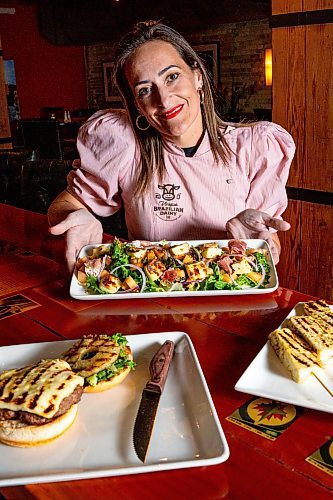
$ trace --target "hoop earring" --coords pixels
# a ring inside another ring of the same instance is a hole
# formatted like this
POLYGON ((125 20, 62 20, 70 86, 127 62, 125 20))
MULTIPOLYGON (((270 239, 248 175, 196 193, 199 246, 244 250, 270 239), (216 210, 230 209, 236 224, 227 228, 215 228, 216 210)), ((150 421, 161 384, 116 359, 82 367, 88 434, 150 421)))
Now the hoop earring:
POLYGON ((202 88, 199 88, 198 91, 200 99, 200 104, 202 105, 204 102, 204 92, 202 88))
POLYGON ((147 120, 147 126, 145 127, 141 127, 139 123, 139 119, 143 118, 146 119, 143 115, 138 115, 135 122, 136 124, 136 126, 139 130, 144 131, 148 130, 150 126, 149 122, 147 120))

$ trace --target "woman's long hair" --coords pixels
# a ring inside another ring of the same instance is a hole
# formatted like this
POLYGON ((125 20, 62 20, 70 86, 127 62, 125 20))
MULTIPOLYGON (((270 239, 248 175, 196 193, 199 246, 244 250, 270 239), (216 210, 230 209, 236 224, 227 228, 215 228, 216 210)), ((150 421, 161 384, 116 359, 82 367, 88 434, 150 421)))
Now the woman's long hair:
POLYGON ((181 57, 192 70, 199 69, 202 75, 203 83, 203 97, 201 105, 204 126, 207 130, 213 154, 216 162, 221 159, 226 163, 230 156, 230 150, 221 132, 221 127, 225 126, 224 122, 217 116, 214 105, 211 81, 202 61, 199 56, 185 39, 175 30, 157 21, 138 22, 131 31, 124 35, 118 44, 116 52, 114 71, 115 81, 124 103, 135 135, 139 144, 141 156, 141 161, 136 191, 136 195, 141 195, 146 191, 156 171, 160 182, 162 181, 165 169, 162 151, 162 139, 160 134, 155 128, 151 127, 145 132, 136 127, 136 120, 139 115, 135 103, 134 96, 125 75, 125 66, 137 48, 148 41, 164 41, 171 44, 177 51, 181 57))

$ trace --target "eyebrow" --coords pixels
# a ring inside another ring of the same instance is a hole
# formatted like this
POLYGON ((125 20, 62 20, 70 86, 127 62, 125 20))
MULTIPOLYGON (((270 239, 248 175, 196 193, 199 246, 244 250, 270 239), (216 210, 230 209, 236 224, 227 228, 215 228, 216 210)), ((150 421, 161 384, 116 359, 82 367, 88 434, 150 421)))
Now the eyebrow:
MULTIPOLYGON (((170 65, 166 67, 165 68, 158 72, 158 76, 162 76, 165 73, 170 69, 172 68, 176 68, 180 69, 180 67, 176 65, 170 65)), ((149 83, 149 80, 143 80, 136 83, 135 83, 134 87, 136 87, 142 84, 149 83)))

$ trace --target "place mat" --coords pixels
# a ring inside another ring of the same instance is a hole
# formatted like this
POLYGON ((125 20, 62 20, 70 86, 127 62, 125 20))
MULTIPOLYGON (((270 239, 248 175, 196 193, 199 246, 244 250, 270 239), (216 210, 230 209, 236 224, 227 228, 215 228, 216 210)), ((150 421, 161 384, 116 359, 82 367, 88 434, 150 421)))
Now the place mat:
POLYGON ((255 397, 248 401, 226 418, 229 421, 246 429, 270 440, 274 440, 279 437, 282 433, 292 425, 299 416, 303 413, 303 409, 292 405, 264 398, 259 398, 255 397))
POLYGON ((327 473, 333 477, 333 437, 327 441, 317 450, 308 457, 305 460, 321 470, 327 473))
POLYGON ((18 255, 14 262, 12 262, 6 265, 1 265, 0 295, 6 295, 50 281, 49 280, 52 271, 52 279, 57 279, 60 275, 55 275, 54 271, 59 269, 59 265, 45 258, 30 253, 25 256, 24 254, 18 255))
POLYGON ((0 301, 0 320, 7 318, 14 315, 22 313, 29 310, 41 306, 38 303, 21 294, 17 294, 5 298, 0 301))

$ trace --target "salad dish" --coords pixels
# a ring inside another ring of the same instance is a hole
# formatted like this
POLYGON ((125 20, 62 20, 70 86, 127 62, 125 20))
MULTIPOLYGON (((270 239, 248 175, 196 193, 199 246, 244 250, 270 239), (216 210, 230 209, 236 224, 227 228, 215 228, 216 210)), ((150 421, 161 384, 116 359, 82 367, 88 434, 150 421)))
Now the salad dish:
POLYGON ((152 296, 169 296, 174 293, 184 296, 203 294, 228 294, 268 293, 277 289, 278 281, 269 248, 265 240, 175 241, 171 242, 163 241, 153 243, 137 241, 123 242, 116 238, 111 243, 85 246, 81 251, 77 260, 72 279, 70 293, 72 297, 82 299, 93 298, 136 298, 148 293, 152 296))

